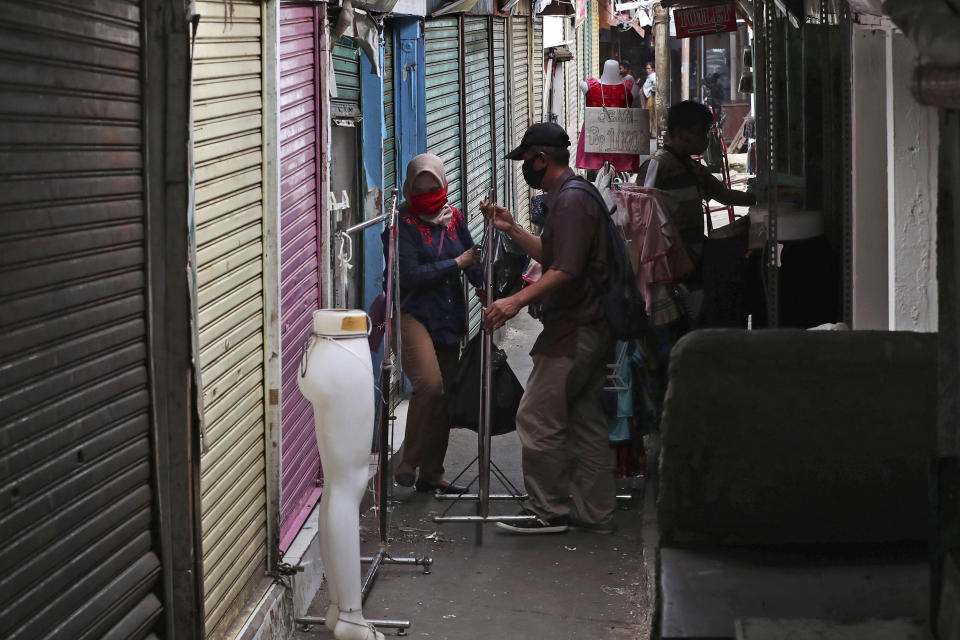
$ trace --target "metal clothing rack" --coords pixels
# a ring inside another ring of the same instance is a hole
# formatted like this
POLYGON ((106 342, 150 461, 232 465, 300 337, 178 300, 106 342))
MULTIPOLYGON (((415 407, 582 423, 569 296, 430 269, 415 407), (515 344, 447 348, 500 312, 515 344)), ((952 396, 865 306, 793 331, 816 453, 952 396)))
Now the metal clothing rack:
MULTIPOLYGON (((383 565, 403 565, 422 566, 424 574, 431 574, 433 560, 430 556, 408 557, 394 557, 388 553, 389 506, 392 493, 388 463, 388 458, 392 443, 392 424, 395 419, 390 400, 391 379, 394 367, 388 356, 392 343, 393 332, 391 320, 393 308, 398 297, 399 285, 397 274, 398 256, 396 246, 396 232, 398 192, 395 188, 386 213, 338 232, 338 238, 347 246, 351 241, 350 235, 383 222, 388 232, 387 271, 385 284, 384 357, 382 361, 378 387, 380 407, 377 423, 377 450, 378 458, 374 496, 375 507, 378 517, 379 541, 376 555, 361 558, 361 563, 370 565, 362 578, 361 589, 362 601, 366 601, 383 565)), ((411 624, 408 620, 386 620, 366 619, 375 626, 397 629, 399 635, 405 635, 411 624)), ((324 625, 325 617, 305 616, 296 618, 295 622, 304 625, 324 625)))
MULTIPOLYGON (((476 481, 479 487, 476 494, 463 493, 458 495, 436 495, 436 499, 452 501, 441 515, 432 517, 436 523, 461 522, 476 523, 476 544, 482 544, 483 536, 482 525, 491 522, 509 522, 532 521, 536 517, 532 515, 489 515, 490 500, 513 500, 522 505, 522 500, 526 498, 510 481, 493 461, 491 455, 492 438, 490 421, 492 394, 492 368, 491 363, 493 339, 492 332, 481 330, 481 397, 478 433, 478 455, 455 477, 453 483, 460 479, 476 461, 479 475, 469 483, 468 488, 476 481), (447 516, 453 506, 460 502, 476 502, 476 516, 447 516), (507 490, 510 494, 490 494, 490 475, 492 471, 507 490)), ((487 219, 484 224, 484 242, 487 248, 483 261, 485 298, 488 303, 493 300, 493 271, 492 266, 493 224, 487 219)), ((495 190, 491 189, 488 196, 489 202, 496 204, 495 190)))

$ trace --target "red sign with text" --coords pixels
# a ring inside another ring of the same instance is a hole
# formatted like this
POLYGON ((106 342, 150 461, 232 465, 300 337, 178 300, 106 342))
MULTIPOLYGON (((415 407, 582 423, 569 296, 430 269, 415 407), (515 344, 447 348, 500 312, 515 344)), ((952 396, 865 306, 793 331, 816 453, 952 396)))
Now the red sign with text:
POLYGON ((735 6, 733 2, 720 4, 686 9, 679 9, 675 11, 674 18, 676 29, 676 37, 681 38, 694 37, 737 30, 735 6))

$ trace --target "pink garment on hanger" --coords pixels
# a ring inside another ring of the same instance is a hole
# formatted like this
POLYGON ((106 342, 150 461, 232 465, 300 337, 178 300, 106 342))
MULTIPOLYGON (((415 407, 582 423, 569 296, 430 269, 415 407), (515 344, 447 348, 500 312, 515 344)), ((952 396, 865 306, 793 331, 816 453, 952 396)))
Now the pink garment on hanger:
POLYGON ((681 238, 668 213, 670 205, 670 196, 662 190, 632 185, 618 185, 614 190, 617 200, 617 213, 625 218, 622 227, 630 252, 638 257, 637 272, 637 285, 645 300, 648 315, 652 325, 663 325, 681 316, 666 286, 687 277, 693 273, 694 267, 681 238))
MULTIPOLYGON (((600 169, 605 161, 610 162, 617 171, 635 173, 639 171, 640 164, 638 155, 620 154, 589 153, 584 151, 584 127, 582 126, 577 146, 576 167, 584 169, 600 169)), ((587 107, 599 107, 603 106, 619 108, 629 107, 632 103, 632 99, 624 83, 613 85, 602 85, 596 78, 591 78, 586 81, 588 86, 585 103, 587 107)))

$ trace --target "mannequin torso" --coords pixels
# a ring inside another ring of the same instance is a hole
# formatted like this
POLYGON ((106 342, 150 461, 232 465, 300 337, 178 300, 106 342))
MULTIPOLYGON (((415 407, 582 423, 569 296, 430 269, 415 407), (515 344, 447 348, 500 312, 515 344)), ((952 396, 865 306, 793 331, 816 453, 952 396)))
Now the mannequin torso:
MULTIPOLYGON (((600 79, 591 78, 581 84, 581 89, 585 96, 585 107, 627 108, 631 106, 632 97, 629 93, 627 85, 621 77, 619 71, 619 63, 615 60, 606 60, 600 79)), ((587 169, 600 169, 604 162, 609 162, 619 171, 634 173, 639 169, 639 155, 629 154, 586 152, 584 148, 585 137, 582 131, 577 144, 576 167, 587 169)))

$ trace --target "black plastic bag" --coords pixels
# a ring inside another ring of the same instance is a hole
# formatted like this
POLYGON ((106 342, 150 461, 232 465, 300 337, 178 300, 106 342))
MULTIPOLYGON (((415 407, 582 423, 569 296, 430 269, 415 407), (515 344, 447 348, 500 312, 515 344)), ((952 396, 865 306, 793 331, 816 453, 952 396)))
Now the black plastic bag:
MULTIPOLYGON (((461 356, 457 371, 448 394, 448 413, 450 428, 466 428, 478 432, 481 401, 481 376, 482 334, 478 334, 469 343, 461 356)), ((516 415, 523 392, 523 388, 507 362, 506 352, 494 345, 491 358, 492 370, 491 418, 490 425, 492 435, 501 435, 515 430, 516 415)))
MULTIPOLYGON (((522 276, 529 264, 529 256, 504 232, 494 229, 492 234, 493 238, 492 268, 493 276, 493 283, 492 292, 494 300, 506 297, 518 291, 523 285, 522 276)), ((485 242, 480 254, 485 257, 487 249, 485 242)))

